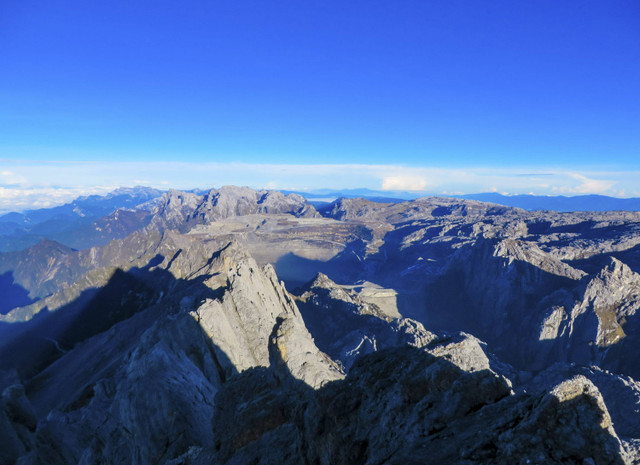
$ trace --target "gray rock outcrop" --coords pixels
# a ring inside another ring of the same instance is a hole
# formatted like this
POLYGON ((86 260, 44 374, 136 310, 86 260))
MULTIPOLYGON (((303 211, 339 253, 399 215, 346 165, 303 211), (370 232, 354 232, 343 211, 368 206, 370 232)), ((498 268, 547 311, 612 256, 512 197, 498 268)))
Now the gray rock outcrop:
MULTIPOLYGON (((211 445, 213 441, 212 425, 216 393, 228 379, 246 370, 278 363, 282 368, 313 388, 343 376, 333 362, 316 348, 295 305, 269 267, 263 270, 234 243, 209 257, 203 257, 204 267, 189 272, 190 259, 181 266, 177 258, 157 264, 171 276, 163 287, 172 291, 169 295, 160 295, 156 302, 106 331, 79 343, 29 382, 30 395, 41 418, 29 453, 24 456, 22 463, 165 463, 188 452, 189 448, 211 445)), ((198 249, 199 245, 175 236, 173 242, 188 248, 190 244, 198 249)), ((181 255, 190 256, 190 250, 182 249, 181 255)))
POLYGON ((394 292, 365 283, 357 286, 358 291, 340 286, 320 272, 316 278, 298 291, 297 302, 306 324, 317 345, 334 359, 349 368, 359 356, 389 347, 408 345, 416 347, 423 347, 437 339, 436 335, 426 330, 422 324, 414 320, 402 318, 394 306, 381 307, 371 301, 383 295, 395 298, 394 292))
MULTIPOLYGON (((547 392, 531 394, 513 394, 507 381, 486 368, 469 371, 462 370, 442 357, 437 357, 415 348, 406 347, 385 350, 364 356, 355 363, 346 379, 329 384, 315 391, 306 389, 291 380, 278 379, 268 370, 247 371, 225 386, 220 393, 214 430, 219 434, 215 446, 201 451, 186 463, 256 464, 295 463, 341 464, 496 463, 578 463, 623 464, 626 457, 598 390, 585 377, 577 377, 559 384, 547 392), (236 421, 237 429, 224 426, 236 421)), ((454 358, 464 358, 464 348, 457 347, 448 354, 454 358)))
POLYGON ((23 386, 19 384, 14 384, 5 388, 0 399, 0 464, 5 465, 13 464, 23 455, 35 447, 34 435, 37 423, 37 419, 29 400, 26 397, 23 386))
POLYGON ((0 316, 0 443, 0 463, 41 464, 189 464, 560 463, 599 464, 636 463, 640 454, 639 388, 636 380, 640 333, 636 316, 640 301, 640 221, 637 213, 535 213, 478 202, 436 198, 389 204, 350 199, 337 202, 321 217, 299 196, 227 186, 200 194, 171 191, 155 202, 149 224, 125 238, 79 252, 48 241, 22 253, 0 254, 0 272, 12 273, 10 285, 22 287, 30 299, 0 316), (300 270, 325 271, 291 296, 275 271, 284 269, 295 278, 300 270), (259 251, 277 245, 278 252, 259 251), (259 264, 247 251, 258 252, 259 264))
POLYGON ((285 213, 300 217, 312 217, 317 215, 315 209, 301 196, 297 194, 285 195, 278 191, 254 190, 247 187, 225 186, 219 189, 212 189, 203 195, 171 190, 163 196, 152 212, 154 216, 150 223, 150 228, 169 229, 176 229, 185 232, 199 224, 205 224, 233 216, 239 216, 255 214, 280 214, 285 213))

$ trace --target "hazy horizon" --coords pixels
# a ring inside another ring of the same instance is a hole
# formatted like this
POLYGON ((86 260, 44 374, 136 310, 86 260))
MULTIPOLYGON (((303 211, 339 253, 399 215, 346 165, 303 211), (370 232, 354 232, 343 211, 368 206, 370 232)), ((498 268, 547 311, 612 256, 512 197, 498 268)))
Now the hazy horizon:
POLYGON ((230 184, 290 190, 364 188, 387 191, 404 190, 427 194, 456 195, 491 191, 509 194, 562 195, 600 194, 618 197, 640 197, 640 87, 640 7, 631 1, 585 4, 579 1, 522 3, 506 2, 326 2, 266 4, 262 2, 112 2, 98 5, 72 0, 63 4, 41 4, 30 0, 4 5, 0 19, 0 57, 4 65, 0 78, 0 211, 44 207, 92 193, 104 193, 119 186, 142 185, 183 189, 230 184))
MULTIPOLYGON (((501 198, 533 198, 542 200, 547 199, 576 199, 591 196, 601 196, 622 201, 627 200, 640 199, 640 197, 619 197, 600 194, 585 193, 563 194, 543 194, 498 192, 497 190, 462 193, 439 193, 424 191, 393 189, 375 189, 364 187, 299 189, 295 188, 288 189, 269 186, 249 186, 238 183, 237 187, 247 187, 258 190, 280 190, 286 193, 295 192, 310 196, 309 200, 330 202, 336 199, 342 194, 349 196, 361 196, 367 198, 382 198, 404 200, 410 200, 422 197, 436 196, 465 198, 491 202, 496 200, 490 200, 483 198, 487 195, 497 194, 501 198)), ((162 192, 173 190, 192 192, 202 192, 234 184, 204 185, 180 189, 170 185, 154 186, 136 184, 117 186, 98 186, 89 189, 81 188, 63 188, 55 186, 46 188, 20 189, 21 196, 15 196, 10 200, 0 198, 0 216, 10 213, 21 213, 26 211, 50 208, 64 205, 89 196, 104 196, 124 190, 143 189, 155 189, 162 192)), ((602 208, 597 208, 593 211, 598 211, 602 208)))

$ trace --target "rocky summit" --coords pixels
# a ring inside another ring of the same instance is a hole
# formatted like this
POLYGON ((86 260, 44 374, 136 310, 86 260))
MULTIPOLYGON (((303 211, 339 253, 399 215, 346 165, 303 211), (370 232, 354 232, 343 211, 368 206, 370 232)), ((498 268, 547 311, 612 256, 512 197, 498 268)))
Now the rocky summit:
POLYGON ((185 464, 580 464, 640 464, 640 332, 640 212, 533 212, 476 201, 434 197, 393 204, 346 198, 315 208, 298 195, 229 186, 204 192, 122 190, 107 198, 80 199, 64 211, 71 225, 57 240, 44 231, 34 245, 30 224, 47 224, 52 215, 39 211, 22 214, 0 256, 0 464, 185 464))

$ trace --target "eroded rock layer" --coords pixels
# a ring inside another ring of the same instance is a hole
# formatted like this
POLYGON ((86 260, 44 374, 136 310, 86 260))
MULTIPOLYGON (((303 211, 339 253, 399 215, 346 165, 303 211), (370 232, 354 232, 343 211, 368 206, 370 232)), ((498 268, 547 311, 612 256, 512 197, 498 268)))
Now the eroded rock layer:
POLYGON ((300 197, 229 187, 199 195, 172 191, 145 207, 151 216, 132 234, 99 247, 75 250, 47 240, 26 251, 0 255, 0 272, 12 274, 8 291, 24 293, 0 314, 0 464, 204 464, 555 463, 600 464, 637 463, 640 459, 640 388, 635 380, 639 350, 636 312, 640 305, 638 214, 620 212, 579 214, 532 213, 479 202, 431 198, 393 205, 351 199, 334 203, 320 215, 300 197), (300 288, 289 293, 279 274, 300 288))

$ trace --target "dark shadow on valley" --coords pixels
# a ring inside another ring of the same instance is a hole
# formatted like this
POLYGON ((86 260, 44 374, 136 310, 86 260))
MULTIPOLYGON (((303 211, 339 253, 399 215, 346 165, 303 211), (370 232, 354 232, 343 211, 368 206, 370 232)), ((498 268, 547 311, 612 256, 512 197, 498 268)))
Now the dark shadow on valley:
MULTIPOLYGON (((321 463, 324 456, 335 465, 362 465, 376 456, 381 464, 393 456, 396 463, 452 463, 460 458, 460 445, 485 425, 484 412, 497 416, 510 415, 509 402, 502 402, 511 391, 499 377, 483 395, 478 395, 476 387, 495 376, 486 370, 468 373, 446 360, 412 347, 391 348, 361 357, 355 361, 346 379, 329 383, 316 391, 292 376, 278 350, 270 347, 270 368, 258 367, 238 373, 225 353, 213 343, 195 319, 188 323, 198 326, 200 336, 178 347, 203 372, 209 356, 213 362, 222 388, 216 394, 212 421, 213 443, 198 443, 180 430, 174 430, 175 419, 187 415, 194 402, 193 396, 176 388, 174 415, 158 428, 159 457, 174 458, 186 453, 194 446, 203 448, 198 457, 199 463, 222 463, 239 452, 243 463, 261 463, 266 450, 274 451, 279 461, 283 450, 289 454, 287 463, 321 463), (377 455, 386 442, 386 428, 379 420, 395 402, 401 406, 393 416, 393 424, 409 426, 413 411, 422 419, 420 434, 403 435, 393 440, 386 459, 377 455), (450 440, 456 431, 463 431, 463 442, 450 440)), ((47 404, 68 413, 90 406, 95 396, 97 380, 108 379, 117 370, 100 372, 103 366, 115 363, 109 357, 116 353, 118 366, 127 359, 127 347, 100 347, 94 341, 104 332, 116 327, 114 338, 121 338, 133 344, 154 323, 155 315, 149 312, 143 326, 130 323, 147 312, 158 311, 158 318, 181 312, 181 302, 185 295, 195 300, 220 298, 225 289, 212 290, 204 284, 205 276, 190 280, 176 279, 168 270, 153 268, 165 260, 158 254, 147 266, 126 271, 117 270, 103 287, 84 291, 79 298, 52 313, 45 309, 30 322, 3 325, 20 332, 20 337, 4 342, 0 350, 0 368, 18 370, 29 393, 49 389, 47 404), (79 363, 90 360, 90 367, 79 363), (50 386, 55 381, 59 389, 50 386)), ((118 454, 133 458, 139 445, 132 436, 130 443, 120 444, 118 454)), ((334 266, 356 266, 349 256, 360 249, 356 247, 336 262, 334 266)), ((585 398, 581 394, 567 403, 552 406, 553 411, 566 407, 570 410, 585 398)), ((497 454, 497 449, 486 450, 486 464, 497 454)), ((152 390, 144 393, 154 400, 157 393, 152 390)), ((179 381, 192 386, 186 374, 179 381)), ((594 428, 600 426, 601 418, 594 418, 594 428)), ((514 426, 522 419, 514 416, 514 426)), ((163 385, 156 389, 172 389, 163 385)))
MULTIPOLYGON (((336 361, 342 357, 341 349, 348 343, 353 343, 353 350, 362 341, 360 336, 366 336, 380 344, 380 341, 394 341, 398 336, 388 322, 376 316, 368 314, 359 314, 356 304, 339 300, 333 300, 334 304, 331 309, 320 308, 312 301, 304 301, 300 300, 296 302, 308 329, 312 336, 317 347, 336 361)), ((330 291, 325 289, 317 289, 314 291, 326 293, 321 299, 330 299, 330 291)))
POLYGON ((625 250, 617 252, 609 252, 601 254, 592 255, 592 257, 567 261, 568 264, 574 267, 593 275, 597 274, 604 268, 610 264, 610 260, 612 257, 619 260, 631 268, 631 270, 637 273, 640 273, 640 245, 635 246, 625 250))
POLYGON ((274 265, 278 277, 285 282, 287 289, 292 290, 305 284, 313 279, 319 273, 324 273, 336 282, 344 283, 359 279, 365 268, 364 260, 366 245, 362 240, 358 239, 347 244, 345 249, 328 261, 314 260, 301 257, 291 252, 281 257, 274 265))
POLYGON ((487 343, 491 352, 495 353, 504 361, 522 369, 532 369, 531 364, 540 350, 549 354, 548 362, 557 357, 552 351, 543 351, 548 341, 540 341, 534 332, 538 330, 548 311, 554 303, 553 296, 555 292, 564 289, 571 293, 577 294, 584 283, 550 273, 524 261, 514 261, 508 274, 502 274, 502 259, 488 256, 481 260, 459 261, 422 287, 423 308, 404 309, 408 316, 419 319, 427 328, 451 331, 464 331, 472 334, 487 343), (525 339, 534 344, 523 344, 521 339, 525 339))
MULTIPOLYGON (((323 463, 321 456, 331 464, 342 465, 362 465, 378 452, 375 439, 362 431, 383 428, 380 424, 385 409, 380 404, 388 396, 400 396, 397 423, 405 421, 413 409, 441 401, 457 379, 467 374, 449 361, 437 358, 427 352, 409 346, 387 349, 359 357, 345 379, 331 382, 316 390, 291 375, 277 350, 270 350, 270 367, 251 368, 229 379, 216 396, 214 423, 215 444, 203 452, 198 463, 225 463, 239 453, 243 463, 261 463, 266 449, 283 449, 280 453, 289 455, 286 463, 323 463), (359 416, 367 411, 372 425, 360 425, 359 416), (298 446, 291 451, 291 444, 298 446)), ((446 437, 442 432, 445 427, 434 424, 424 426, 429 431, 420 441, 426 441, 446 437)), ((412 449, 416 437, 407 440, 398 440, 393 454, 412 449)), ((487 404, 472 405, 461 406, 460 416, 475 413, 487 404)), ((414 457, 422 463, 438 463, 425 452, 414 457)), ((453 447, 447 447, 448 454, 457 453, 453 447)), ((440 405, 435 405, 433 410, 444 408, 440 405)))
MULTIPOLYGON (((408 234, 421 229, 425 225, 408 222, 385 235, 383 245, 377 253, 368 257, 359 269, 363 272, 352 279, 334 280, 342 284, 352 283, 354 279, 365 279, 396 291, 398 310, 403 316, 419 320, 429 331, 466 331, 486 342, 490 350, 507 362, 524 369, 530 369, 537 356, 520 344, 518 336, 528 338, 552 359, 558 357, 548 341, 537 341, 537 336, 522 332, 528 328, 531 332, 537 329, 554 302, 554 293, 563 289, 576 298, 584 291, 587 280, 577 281, 551 273, 519 259, 505 267, 506 258, 493 256, 498 239, 480 239, 476 244, 452 250, 451 243, 423 243, 438 234, 439 227, 430 228, 417 244, 402 247, 402 240, 408 234)), ((589 359, 585 354, 576 354, 576 360, 589 359)))
MULTIPOLYGON (((544 300, 563 288, 577 297, 584 288, 586 281, 575 281, 549 272, 521 260, 514 261, 507 272, 504 258, 492 256, 497 239, 482 239, 472 246, 464 246, 469 253, 464 256, 459 248, 452 251, 450 243, 423 243, 439 233, 440 227, 430 228, 419 243, 401 248, 403 238, 425 226, 412 221, 403 224, 385 235, 384 243, 378 252, 364 259, 366 244, 360 240, 352 243, 342 252, 327 262, 305 259, 290 253, 276 262, 276 273, 295 294, 320 271, 339 284, 351 284, 358 280, 365 279, 396 291, 398 310, 403 316, 419 320, 429 331, 465 331, 485 341, 491 350, 505 361, 523 369, 534 369, 539 358, 529 345, 525 348, 514 334, 531 339, 540 352, 548 354, 550 360, 560 360, 558 352, 549 341, 538 341, 536 335, 523 333, 524 328, 537 329, 554 302, 544 300), (403 275, 411 267, 419 267, 408 275, 403 275)), ((308 311, 301 305, 304 316, 312 321, 323 316, 308 311)), ((575 361, 588 361, 592 351, 588 349, 589 354, 575 353, 575 361)), ((332 353, 330 345, 322 343, 326 337, 320 336, 321 349, 332 353)), ((341 323, 354 328, 355 321, 345 321, 341 323)), ((313 326, 320 327, 319 321, 313 326)))
MULTIPOLYGON (((576 448, 557 438, 565 430, 564 421, 555 423, 550 419, 556 415, 569 422, 588 421, 594 428, 584 435, 607 435, 606 430, 600 426, 604 417, 598 405, 587 394, 580 394, 565 402, 547 395, 543 408, 540 402, 544 394, 538 391, 511 397, 506 382, 489 371, 466 372, 447 360, 413 347, 406 346, 386 349, 359 357, 344 380, 333 381, 315 390, 289 373, 277 351, 271 352, 271 366, 252 368, 230 378, 216 396, 214 423, 214 445, 201 451, 196 463, 246 463, 259 464, 294 463, 348 465, 362 465, 366 463, 423 464, 462 463, 464 447, 474 444, 474 458, 481 463, 507 463, 509 444, 498 439, 508 431, 524 430, 515 434, 541 436, 549 444, 553 443, 552 457, 562 463, 579 463, 591 456, 604 453, 600 445, 576 448), (534 419, 541 408, 549 422, 536 424, 534 419), (409 428, 419 434, 396 434, 409 428)), ((518 453, 523 456, 539 454, 536 441, 524 442, 518 453)), ((612 458, 612 463, 623 463, 612 458)))
POLYGON ((116 269, 103 287, 86 289, 73 301, 54 311, 49 311, 47 307, 43 308, 29 321, 12 323, 0 322, 0 334, 4 335, 0 347, 0 370, 16 369, 22 379, 30 378, 67 353, 76 345, 104 331, 144 310, 168 295, 163 304, 177 311, 180 303, 171 300, 170 293, 182 287, 188 288, 193 296, 215 299, 220 296, 220 290, 212 290, 203 284, 204 277, 186 281, 176 278, 165 269, 153 268, 164 260, 163 256, 157 255, 145 267, 126 270, 116 269))
POLYGON ((23 287, 15 282, 12 270, 0 275, 0 315, 4 315, 14 308, 31 304, 34 300, 29 297, 29 292, 23 287))
MULTIPOLYGON (((212 446, 201 441, 207 434, 195 430, 189 418, 202 409, 212 408, 216 388, 238 373, 227 354, 215 344, 200 325, 198 312, 191 313, 204 299, 221 299, 225 288, 212 289, 203 283, 211 274, 189 279, 177 279, 165 269, 153 268, 158 264, 175 260, 182 251, 178 250, 172 258, 156 255, 146 266, 125 271, 116 270, 104 286, 84 291, 77 299, 53 312, 44 309, 29 322, 2 325, 19 332, 11 341, 4 340, 0 349, 0 374, 11 380, 11 372, 17 372, 37 416, 43 423, 43 432, 33 453, 39 463, 75 463, 80 457, 66 456, 60 460, 59 452, 78 446, 80 451, 91 449, 97 440, 103 445, 106 437, 98 432, 79 433, 78 428, 91 428, 84 418, 109 413, 110 402, 130 401, 129 409, 167 406, 171 409, 171 416, 147 427, 153 432, 148 443, 134 437, 119 444, 112 463, 127 463, 146 451, 152 451, 156 458, 142 459, 142 463, 159 463, 159 457, 174 458, 186 453, 190 447, 212 446), (130 369, 145 378, 138 383, 128 378, 130 369), (53 411, 58 418, 66 414, 63 425, 47 416, 53 411), (59 429, 59 435, 48 436, 47 428, 59 429), (202 399, 202 391, 213 393, 202 399)), ((145 411, 122 412, 123 418, 138 418, 144 430, 145 411)), ((128 424, 105 425, 106 420, 98 428, 115 428, 109 435, 132 426, 128 424)), ((221 255, 219 251, 209 259, 209 264, 221 255)))

